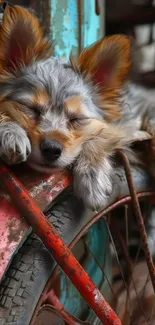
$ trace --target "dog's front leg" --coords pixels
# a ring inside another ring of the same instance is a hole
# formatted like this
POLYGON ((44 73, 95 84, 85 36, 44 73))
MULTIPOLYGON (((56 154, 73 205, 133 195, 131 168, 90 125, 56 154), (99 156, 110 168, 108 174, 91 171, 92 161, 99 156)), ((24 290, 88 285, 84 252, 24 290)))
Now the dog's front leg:
MULTIPOLYGON (((109 132, 109 128, 105 123, 96 120, 92 120, 85 129, 86 139, 85 137, 83 145, 79 156, 75 164, 73 171, 74 188, 77 196, 82 199, 85 205, 89 208, 97 210, 102 207, 105 203, 107 196, 109 196, 112 190, 112 185, 111 176, 113 171, 107 151, 107 138, 111 137, 109 132)), ((109 150, 112 148, 108 146, 109 150)))
MULTIPOLYGON (((85 132, 87 132, 87 137, 84 142, 79 156, 75 164, 73 171, 74 186, 77 196, 82 199, 87 206, 96 210, 100 209, 107 202, 108 196, 110 196, 112 192, 112 178, 114 170, 111 159, 113 153, 119 149, 123 149, 128 150, 128 146, 131 142, 129 135, 124 130, 119 127, 105 123, 100 121, 92 120, 89 124, 85 132)), ((130 157, 132 152, 129 149, 130 157)))
POLYGON ((112 192, 112 182, 111 178, 112 172, 112 167, 108 158, 99 156, 93 157, 94 153, 92 151, 92 155, 89 151, 91 157, 90 161, 86 150, 85 154, 84 150, 80 155, 75 165, 73 172, 74 187, 76 195, 83 200, 84 204, 89 208, 94 210, 98 210, 100 208, 105 205, 107 198, 112 192))
POLYGON ((5 123, 0 124, 0 157, 8 164, 15 164, 20 163, 26 161, 27 158, 31 151, 31 145, 26 133, 26 131, 16 123, 10 121, 5 123))

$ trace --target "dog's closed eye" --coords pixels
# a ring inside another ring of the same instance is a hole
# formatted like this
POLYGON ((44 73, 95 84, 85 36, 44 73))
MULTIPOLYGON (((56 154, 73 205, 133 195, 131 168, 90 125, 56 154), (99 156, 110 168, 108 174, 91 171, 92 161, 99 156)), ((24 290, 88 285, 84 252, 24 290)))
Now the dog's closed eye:
POLYGON ((67 116, 68 124, 69 127, 76 128, 82 126, 86 123, 88 118, 85 114, 85 108, 83 102, 83 98, 79 96, 75 96, 66 100, 66 101, 64 104, 64 108, 66 116, 67 116))
POLYGON ((37 105, 32 105, 34 106, 30 106, 32 107, 30 108, 33 113, 35 116, 35 118, 39 119, 41 116, 42 114, 43 116, 43 111, 42 107, 41 107, 37 105))
POLYGON ((47 109, 48 108, 41 106, 43 105, 35 104, 33 102, 25 100, 25 102, 22 98, 22 100, 18 100, 18 103, 22 106, 20 106, 22 111, 27 114, 33 117, 38 120, 39 118, 40 120, 41 115, 44 115, 46 113, 47 109))
POLYGON ((67 114, 68 116, 68 125, 74 128, 76 128, 82 126, 87 122, 88 118, 81 114, 77 114, 79 115, 73 113, 69 113, 67 114))
POLYGON ((43 114, 43 110, 35 105, 21 105, 21 110, 29 116, 37 120, 39 120, 42 114, 43 114))

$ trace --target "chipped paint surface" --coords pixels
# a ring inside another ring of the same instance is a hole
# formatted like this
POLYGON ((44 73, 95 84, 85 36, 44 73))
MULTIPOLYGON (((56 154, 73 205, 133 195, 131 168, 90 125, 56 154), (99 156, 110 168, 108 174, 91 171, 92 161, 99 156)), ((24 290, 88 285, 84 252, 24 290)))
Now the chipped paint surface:
POLYGON ((25 221, 21 218, 20 214, 12 204, 7 196, 3 198, 1 195, 0 202, 0 279, 1 279, 4 273, 4 272, 9 264, 12 256, 16 249, 18 245, 26 234, 29 228, 25 221))
POLYGON ((55 55, 59 57, 69 57, 71 50, 75 56, 78 50, 78 14, 77 1, 73 0, 52 0, 52 32, 54 44, 55 51, 55 55))
POLYGON ((83 6, 83 16, 82 35, 82 43, 83 48, 84 48, 95 42, 104 36, 104 0, 100 1, 100 10, 101 12, 99 17, 96 13, 95 2, 94 0, 84 0, 83 2, 82 0, 83 6))
MULTIPOLYGON (((20 214, 14 206, 7 194, 1 191, 0 194, 0 278, 1 280, 12 258, 18 247, 22 242, 29 232, 30 228, 23 217, 20 214)), ((46 209, 51 203, 71 182, 71 178, 67 172, 60 172, 47 176, 42 175, 23 167, 19 168, 19 166, 13 169, 17 176, 27 188, 32 197, 41 209, 42 211, 46 209)), ((0 188, 2 188, 2 185, 0 181, 0 188)))
POLYGON ((79 31, 81 27, 81 43, 82 41, 81 47, 83 48, 91 44, 96 41, 104 35, 104 0, 100 0, 100 9, 101 13, 99 17, 96 13, 95 4, 95 0, 85 0, 81 1, 81 9, 82 23, 79 27, 79 15, 80 1, 70 0, 52 0, 51 27, 51 33, 54 44, 54 49, 56 57, 63 57, 68 58, 71 52, 76 57, 79 53, 79 42, 80 38, 79 31))

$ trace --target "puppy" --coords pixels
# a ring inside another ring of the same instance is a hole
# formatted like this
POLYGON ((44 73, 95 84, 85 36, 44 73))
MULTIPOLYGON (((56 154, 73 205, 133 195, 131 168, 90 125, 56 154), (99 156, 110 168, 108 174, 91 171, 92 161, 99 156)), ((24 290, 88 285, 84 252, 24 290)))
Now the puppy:
MULTIPOLYGON (((76 63, 77 68, 69 61, 59 60, 53 57, 52 46, 45 36, 37 18, 27 10, 18 6, 7 6, 0 32, 0 156, 9 164, 15 164, 25 161, 33 168, 42 172, 51 173, 54 169, 63 168, 73 165, 73 177, 75 191, 78 197, 83 199, 84 203, 91 208, 98 209, 103 205, 107 196, 112 190, 111 178, 114 170, 111 161, 111 157, 114 151, 125 146, 131 139, 132 127, 127 128, 128 120, 132 120, 133 114, 129 108, 129 115, 127 102, 136 116, 135 128, 140 130, 146 111, 147 99, 142 92, 142 101, 132 85, 127 85, 126 81, 131 64, 131 49, 130 40, 125 36, 112 36, 99 41, 81 53, 76 63), (142 113, 141 105, 145 106, 142 113)), ((154 122, 152 118, 153 110, 151 109, 146 123, 150 132, 154 134, 154 122)))

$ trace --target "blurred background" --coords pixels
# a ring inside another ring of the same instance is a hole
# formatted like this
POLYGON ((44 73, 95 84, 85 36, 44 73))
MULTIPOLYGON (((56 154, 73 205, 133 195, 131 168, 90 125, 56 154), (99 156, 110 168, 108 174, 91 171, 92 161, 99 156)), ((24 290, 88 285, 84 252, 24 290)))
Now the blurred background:
POLYGON ((32 8, 38 15, 45 29, 45 32, 54 40, 55 56, 69 56, 71 51, 74 56, 77 56, 82 49, 105 35, 124 33, 133 37, 135 41, 134 44, 134 49, 136 50, 137 72, 135 79, 140 83, 150 86, 155 86, 155 0, 71 0, 12 0, 12 4, 18 4, 23 6, 32 8))
POLYGON ((144 84, 148 86, 155 86, 155 22, 155 0, 113 0, 107 0, 105 7, 106 12, 105 19, 105 27, 107 35, 111 34, 124 33, 133 37, 135 41, 134 44, 136 52, 136 60, 139 68, 139 72, 136 76, 137 81, 144 84))

